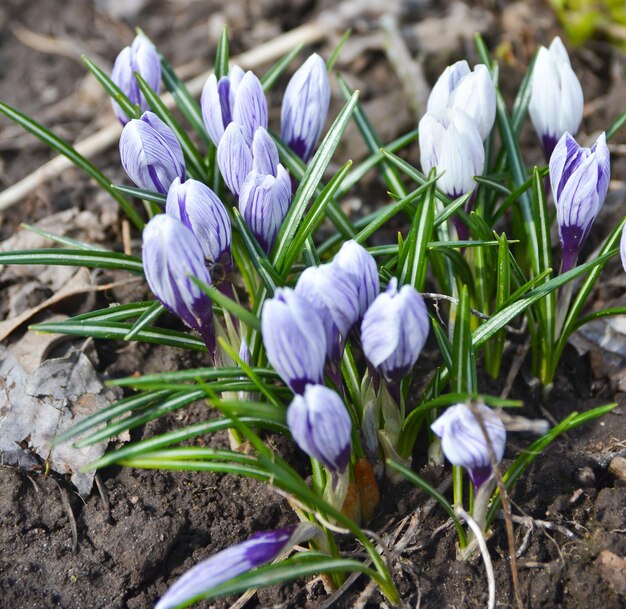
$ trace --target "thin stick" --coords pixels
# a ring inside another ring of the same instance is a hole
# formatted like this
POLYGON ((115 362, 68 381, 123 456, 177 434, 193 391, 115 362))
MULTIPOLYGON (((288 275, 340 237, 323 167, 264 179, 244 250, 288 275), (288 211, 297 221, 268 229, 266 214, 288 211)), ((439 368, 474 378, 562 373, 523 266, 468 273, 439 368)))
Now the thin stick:
MULTIPOLYGON (((288 52, 298 44, 312 44, 325 38, 330 31, 327 25, 317 21, 296 28, 251 50, 232 58, 232 62, 248 69, 252 69, 276 60, 288 52)), ((10 207, 48 181, 54 178, 73 165, 65 156, 56 156, 33 172, 7 189, 0 193, 0 211, 10 207)), ((90 136, 75 144, 74 149, 89 160, 118 142, 121 131, 121 126, 116 120, 90 136)), ((212 71, 208 71, 185 83, 191 95, 198 95, 212 71)), ((167 108, 174 108, 175 102, 171 94, 167 93, 161 96, 167 108)))
POLYGON ((492 563, 483 533, 479 525, 462 507, 457 505, 455 509, 456 514, 465 520, 472 531, 478 544, 479 548, 485 567, 488 583, 488 609, 495 609, 495 580, 492 563))

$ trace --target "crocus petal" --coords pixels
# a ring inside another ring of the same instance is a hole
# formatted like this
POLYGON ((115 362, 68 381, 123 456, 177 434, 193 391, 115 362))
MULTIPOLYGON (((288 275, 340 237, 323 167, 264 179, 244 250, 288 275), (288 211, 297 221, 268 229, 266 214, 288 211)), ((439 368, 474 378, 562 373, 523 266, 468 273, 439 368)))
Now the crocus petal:
POLYGON ((361 325, 361 340, 365 356, 383 375, 389 381, 398 381, 404 377, 417 360, 426 341, 430 325, 427 311, 422 297, 412 286, 406 285, 397 290, 397 278, 392 278, 386 291, 378 296, 366 312, 361 325))
POLYGON ((581 86, 571 66, 567 52, 558 36, 552 42, 549 49, 541 46, 536 59, 531 84, 531 97, 529 105, 529 112, 533 125, 547 157, 551 155, 555 145, 565 132, 575 135, 579 129, 582 118, 584 98, 581 86))
POLYGON ((185 165, 181 146, 173 133, 166 124, 151 112, 145 112, 140 119, 133 119, 124 127, 120 140, 120 154, 121 162, 127 174, 138 187, 166 194, 171 184, 177 176, 183 180, 185 176, 185 165))
POLYGON ((340 474, 344 472, 348 466, 351 450, 351 421, 345 405, 339 395, 334 391, 322 385, 307 385, 304 391, 304 395, 295 396, 287 412, 287 421, 293 437, 300 448, 310 456, 314 458, 334 473, 340 474))
POLYGON ((217 262, 225 252, 229 253, 232 235, 230 219, 226 209, 220 200, 210 188, 197 180, 189 179, 182 183, 177 178, 171 186, 168 192, 166 207, 166 213, 180 220, 194 233, 202 248, 206 259, 213 263, 217 262))
POLYGON ((211 589, 239 575, 270 562, 295 545, 311 539, 319 534, 319 528, 311 523, 302 523, 279 529, 256 533, 247 540, 227 548, 199 563, 187 572, 174 583, 156 605, 154 609, 172 609, 210 592, 211 589))
POLYGON ((308 302, 301 298, 290 288, 279 288, 272 299, 267 300, 264 305, 261 317, 263 340, 269 362, 289 387, 296 393, 303 393, 306 384, 319 384, 323 382, 323 374, 326 352, 326 343, 323 323, 316 312, 312 310, 308 302))
POLYGON ((248 144, 239 125, 233 122, 231 122, 226 129, 219 143, 217 151, 217 161, 224 181, 233 194, 239 195, 246 177, 250 174, 253 166, 253 160, 252 153, 248 144))
POLYGON ((255 132, 252 145, 253 167, 258 173, 276 177, 277 173, 277 168, 279 164, 279 155, 276 145, 265 128, 259 127, 255 132))
POLYGON ((314 149, 319 139, 327 117, 330 98, 330 86, 325 61, 318 55, 313 53, 294 74, 290 80, 286 89, 281 108, 281 137, 292 149, 301 158, 306 162, 311 158, 314 149))
POLYGON ((345 271, 356 290, 359 302, 359 317, 362 317, 368 308, 380 292, 380 285, 377 266, 376 262, 366 249, 357 242, 353 240, 349 240, 344 243, 334 258, 334 263, 345 271))
POLYGON ((348 274, 333 262, 317 267, 310 267, 304 270, 299 278, 295 289, 296 293, 306 300, 317 312, 324 323, 325 328, 328 358, 333 361, 338 361, 343 353, 343 347, 350 329, 359 318, 359 300, 357 291, 348 274))
POLYGON ((461 60, 446 68, 433 87, 427 103, 427 113, 436 113, 444 109, 451 107, 452 95, 454 91, 464 77, 471 73, 469 66, 466 60, 461 60))
POLYGON ((143 263, 145 275, 151 289, 160 302, 192 328, 201 333, 210 351, 215 350, 211 300, 190 278, 196 277, 207 285, 211 285, 211 278, 206 266, 203 252, 200 244, 190 229, 178 220, 166 214, 158 214, 146 226, 143 232, 143 263))
POLYGON ((267 129, 268 121, 267 102, 259 79, 250 71, 247 71, 239 83, 236 90, 233 108, 233 121, 239 125, 241 129, 248 146, 252 146, 253 136, 259 126, 267 129))
POLYGON ((453 93, 452 107, 460 109, 467 113, 474 122, 483 141, 487 138, 494 124, 496 112, 496 96, 495 87, 488 69, 485 65, 480 64, 475 66, 474 71, 462 79, 458 84, 453 93))
MULTIPOLYGON (((432 431, 441 439, 443 452, 448 460, 454 465, 465 467, 468 471, 477 490, 492 474, 492 469, 488 446, 480 425, 471 409, 464 404, 458 404, 447 409, 431 426, 432 431)), ((490 440, 496 461, 500 462, 503 457, 506 439, 506 433, 504 425, 497 415, 489 408, 483 404, 477 404, 477 408, 490 440)))

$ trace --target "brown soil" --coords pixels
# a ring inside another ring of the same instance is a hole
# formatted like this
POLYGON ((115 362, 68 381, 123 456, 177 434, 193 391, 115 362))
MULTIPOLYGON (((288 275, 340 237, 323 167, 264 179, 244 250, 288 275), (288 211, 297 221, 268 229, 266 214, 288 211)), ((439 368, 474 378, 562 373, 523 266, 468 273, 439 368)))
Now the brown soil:
MULTIPOLYGON (((111 468, 101 471, 102 495, 95 489, 83 501, 66 479, 0 466, 0 609, 88 608, 93 609, 148 609, 180 573, 205 557, 260 530, 282 526, 295 520, 285 501, 257 482, 220 475, 158 472, 111 468)), ((524 367, 510 396, 525 400, 527 417, 543 417, 546 410, 559 420, 571 413, 616 400, 619 405, 613 413, 559 440, 537 459, 513 492, 514 514, 562 526, 573 534, 515 524, 519 576, 524 608, 617 609, 624 606, 624 573, 610 569, 599 558, 604 551, 626 557, 626 485, 606 469, 611 458, 626 449, 624 360, 597 348, 587 356, 567 352, 549 400, 542 401, 530 384, 524 367)), ((143 2, 8 0, 0 8, 0 98, 43 121, 71 141, 86 136, 111 119, 110 107, 75 56, 81 51, 110 65, 117 51, 132 39, 132 27, 141 25, 175 66, 200 58, 208 67, 223 20, 230 22, 232 53, 247 49, 336 6, 332 2, 268 0, 261 2, 209 2, 149 0, 143 2), (29 38, 20 27, 60 41, 54 49, 34 50, 43 40, 29 38), (109 12, 119 6, 131 12, 125 19, 109 12)), ((403 600, 413 607, 486 607, 487 587, 482 563, 456 561, 454 533, 437 507, 427 512, 428 498, 407 484, 383 488, 383 503, 370 529, 405 533, 412 521, 414 532, 394 569, 403 600)), ((355 33, 345 51, 348 58, 339 65, 352 85, 361 89, 366 111, 387 142, 415 124, 375 29, 376 9, 361 11, 350 23, 355 33)), ((482 26, 490 47, 501 51, 503 89, 512 96, 536 42, 546 42, 559 31, 546 3, 471 3, 461 20, 467 30, 482 26)), ((592 42, 573 55, 590 108, 583 128, 587 134, 603 128, 624 109, 623 81, 617 76, 625 58, 603 43, 592 42)), ((71 206, 101 214, 110 204, 80 172, 71 169, 0 215, 0 238, 9 237, 23 221, 31 222, 71 206)), ((417 40, 419 23, 426 19, 449 19, 460 3, 398 3, 402 32, 413 53, 424 52, 427 77, 431 82, 445 64, 464 55, 474 62, 470 33, 445 40, 417 40)), ((172 349, 111 343, 97 345, 101 371, 104 379, 207 363, 172 349)), ((45 147, 0 118, 0 181, 6 186, 22 178, 52 155, 45 147)), ((295 583, 260 591, 246 606, 320 608, 327 597, 321 581, 295 583)), ((509 554, 503 521, 497 521, 489 545, 494 564, 499 607, 514 607, 509 554)), ((135 441, 206 416, 204 404, 197 404, 131 433, 135 441)), ((384 185, 370 177, 354 195, 350 205, 356 214, 387 202, 384 185)), ((333 607, 380 607, 384 599, 358 579, 333 607)), ((611 265, 596 298, 596 307, 624 294, 619 265, 611 265)), ((623 215, 623 192, 617 190, 604 208, 596 235, 605 235, 612 223, 623 215)), ((124 180, 115 149, 93 160, 114 181, 124 180)), ((364 150, 355 129, 349 131, 341 155, 357 160, 364 150)), ((103 229, 102 241, 119 244, 121 230, 113 212, 103 229)), ((506 458, 512 458, 533 439, 513 434, 506 458)), ((527 128, 523 141, 530 161, 540 161, 532 133, 527 128)), ((139 296, 128 290, 99 296, 102 306, 111 299, 120 302, 139 296)), ((435 485, 444 481, 445 471, 423 467, 420 473, 435 485)), ((613 179, 624 181, 626 174, 623 158, 614 155, 613 179)), ((11 284, 1 284, 0 311, 7 315, 6 295, 11 284)), ((214 447, 228 444, 224 434, 204 439, 214 447)), ((483 378, 480 389, 495 394, 501 388, 483 378)), ((327 56, 338 39, 335 35, 321 51, 327 56)), ((210 606, 228 607, 235 599, 225 599, 210 606)), ((298 459, 286 442, 279 444, 298 459)), ((341 97, 334 92, 335 109, 341 97)), ((10 336, 15 343, 24 333, 10 336)))

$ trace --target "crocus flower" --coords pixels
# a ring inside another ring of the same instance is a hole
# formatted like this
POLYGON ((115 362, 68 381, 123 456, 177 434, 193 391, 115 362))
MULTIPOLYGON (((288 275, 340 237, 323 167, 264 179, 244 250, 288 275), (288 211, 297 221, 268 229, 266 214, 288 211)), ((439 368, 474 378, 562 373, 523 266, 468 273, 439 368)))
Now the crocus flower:
POLYGON ((595 219, 603 205, 607 193, 610 176, 610 156, 604 132, 591 148, 581 148, 569 133, 565 133, 558 142, 550 159, 550 180, 557 211, 557 218, 560 239, 563 251, 562 273, 574 267, 580 251, 595 219))
POLYGON ((380 286, 377 266, 376 262, 366 249, 357 242, 353 240, 348 240, 342 246, 333 259, 334 264, 345 271, 348 275, 349 279, 356 289, 359 303, 359 318, 361 318, 372 303, 380 291, 380 286))
POLYGON ((261 320, 263 341, 269 362, 288 386, 297 394, 303 394, 306 384, 322 384, 323 376, 326 352, 326 343, 323 323, 316 311, 311 308, 310 304, 299 296, 291 288, 278 288, 273 299, 267 300, 263 307, 261 320))
POLYGON ((359 318, 359 300, 356 288, 347 272, 333 262, 316 267, 309 267, 302 272, 295 287, 295 292, 310 304, 313 309, 318 313, 324 324, 326 337, 327 357, 332 361, 340 360, 347 337, 351 327, 359 318))
POLYGON ((326 65, 322 58, 316 54, 312 54, 294 74, 287 85, 281 108, 281 137, 303 161, 307 162, 311 157, 323 129, 328 113, 330 97, 330 88, 326 65))
POLYGON ((179 317, 189 326, 201 334, 211 354, 215 352, 215 340, 211 300, 190 278, 196 277, 207 285, 211 284, 211 277, 206 267, 204 254, 200 244, 191 230, 178 220, 166 214, 157 214, 146 226, 143 232, 143 263, 145 276, 152 291, 163 305, 179 317))
POLYGON ((209 593, 211 589, 246 572, 270 562, 295 545, 308 540, 319 534, 319 528, 310 522, 278 529, 256 533, 245 541, 227 548, 199 563, 187 572, 174 583, 156 605, 154 609, 172 609, 209 593))
POLYGON ((529 105, 529 114, 538 137, 541 142, 546 158, 550 158, 556 144, 565 132, 576 135, 581 124, 583 111, 583 92, 579 81, 571 66, 568 54, 560 38, 555 36, 548 50, 541 46, 535 61, 531 85, 531 97, 529 105))
POLYGON ((279 158, 277 147, 265 128, 261 127, 256 129, 251 145, 247 141, 240 126, 232 121, 227 127, 217 149, 217 161, 224 181, 233 194, 239 195, 246 177, 253 170, 262 175, 278 176, 279 158))
MULTIPOLYGON (((149 106, 140 90, 134 73, 139 73, 153 91, 158 93, 161 79, 161 65, 158 53, 152 43, 142 34, 136 36, 131 46, 123 49, 116 58, 111 75, 111 80, 117 85, 133 104, 138 104, 142 111, 148 110, 149 106)), ((123 126, 130 120, 118 104, 112 99, 113 111, 123 126)))
POLYGON ((435 84, 429 97, 426 112, 435 114, 447 108, 457 108, 464 111, 474 122, 483 141, 487 138, 494 124, 496 112, 496 95, 495 88, 487 67, 482 64, 477 64, 472 72, 464 59, 446 68, 435 84))
MULTIPOLYGON (((487 442, 479 423, 471 409, 466 404, 458 404, 448 408, 431 426, 432 431, 441 439, 442 449, 447 459, 454 465, 465 467, 468 471, 476 491, 492 476, 493 472, 487 442)), ((477 404, 476 408, 481 417, 491 443, 493 452, 497 462, 501 462, 504 452, 506 437, 505 426, 497 415, 488 407, 483 404, 477 404)))
POLYGON ((186 172, 183 154, 180 144, 171 129, 154 113, 147 111, 138 119, 133 119, 127 123, 122 132, 119 145, 121 162, 126 172, 133 182, 140 188, 166 194, 171 184, 177 177, 184 181, 186 172))
POLYGON ((626 223, 622 231, 622 236, 620 242, 620 254, 623 267, 626 273, 626 223))
POLYGON ((399 382, 408 372, 416 362, 426 341, 430 325, 428 314, 422 297, 411 285, 405 285, 398 291, 396 277, 390 280, 386 291, 378 296, 366 312, 361 325, 361 338, 364 354, 373 366, 390 382, 399 382))
POLYGON ((177 177, 172 184, 168 192, 166 207, 166 213, 178 219, 194 233, 202 248, 206 259, 212 263, 222 262, 229 263, 232 233, 229 215, 224 205, 210 188, 197 180, 192 179, 182 182, 177 177))
POLYGON ((452 199, 474 190, 477 185, 473 178, 482 174, 484 167, 484 151, 482 139, 474 122, 464 111, 454 108, 441 111, 435 114, 426 113, 419 123, 419 137, 421 166, 424 173, 428 174, 433 167, 442 175, 437 182, 439 188, 452 199))
POLYGON ((221 78, 218 83, 216 76, 212 73, 203 89, 201 97, 201 108, 204 122, 208 133, 213 142, 217 147, 227 126, 232 122, 238 124, 247 142, 251 145, 254 133, 259 126, 267 128, 268 120, 267 104, 260 80, 250 71, 244 73, 238 66, 234 66, 228 75, 221 78))
POLYGON ((287 423, 294 439, 300 448, 309 455, 321 463, 335 475, 343 473, 346 469, 350 460, 351 446, 351 421, 347 410, 340 396, 333 390, 323 385, 314 385, 308 384, 304 390, 304 394, 295 396, 287 412, 287 423))
POLYGON ((243 218, 265 252, 270 252, 289 207, 291 199, 291 182, 288 173, 282 165, 278 165, 276 177, 270 174, 263 174, 255 170, 250 171, 243 184, 239 196, 239 209, 243 218))

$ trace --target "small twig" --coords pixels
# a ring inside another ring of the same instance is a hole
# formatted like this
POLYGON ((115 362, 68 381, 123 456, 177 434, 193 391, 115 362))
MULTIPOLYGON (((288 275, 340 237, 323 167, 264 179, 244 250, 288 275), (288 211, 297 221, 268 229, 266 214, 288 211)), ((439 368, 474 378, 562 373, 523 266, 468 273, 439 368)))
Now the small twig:
POLYGON ((111 508, 107 493, 101 478, 100 474, 96 472, 94 477, 98 491, 102 501, 105 512, 105 520, 108 524, 112 524, 111 508))
POLYGON ((74 554, 77 550, 78 542, 78 537, 77 526, 74 514, 68 497, 67 492, 56 480, 54 480, 59 490, 61 497, 61 501, 64 508, 67 514, 69 519, 72 537, 72 551, 74 554))
POLYGON ((471 529, 478 544, 479 548, 485 567, 488 583, 488 609, 495 609, 495 579, 492 562, 489 553, 484 535, 479 524, 459 505, 455 505, 455 513, 462 518, 471 529))
MULTIPOLYGON (((459 299, 448 295, 435 293, 423 292, 420 295, 424 298, 435 301, 435 305, 437 308, 437 303, 442 300, 450 302, 453 304, 459 304, 459 299)), ((520 335, 526 332, 525 323, 519 329, 512 326, 506 325, 503 327, 510 333, 520 335)), ((492 317, 473 308, 470 308, 470 313, 476 317, 485 320, 490 320, 492 317)))
POLYGON ((500 396, 501 398, 506 399, 512 390, 514 382, 517 377, 528 352, 530 347, 530 337, 523 344, 518 345, 514 359, 507 375, 505 383, 500 396))

